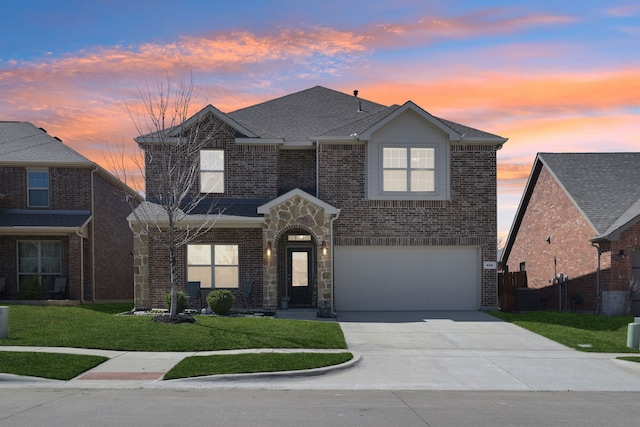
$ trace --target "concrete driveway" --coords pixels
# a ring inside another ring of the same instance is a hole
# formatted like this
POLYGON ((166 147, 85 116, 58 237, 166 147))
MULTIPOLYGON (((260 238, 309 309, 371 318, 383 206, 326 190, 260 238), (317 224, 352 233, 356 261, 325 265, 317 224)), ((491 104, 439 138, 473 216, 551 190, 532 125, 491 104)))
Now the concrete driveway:
MULTIPOLYGON (((640 364, 615 360, 617 355, 579 352, 483 313, 474 312, 340 312, 337 318, 343 330, 349 348, 359 360, 356 366, 315 376, 252 377, 242 378, 214 379, 198 382, 199 387, 215 387, 332 390, 452 390, 597 391, 640 391, 640 364)), ((195 387, 194 381, 188 381, 188 386, 195 387)))

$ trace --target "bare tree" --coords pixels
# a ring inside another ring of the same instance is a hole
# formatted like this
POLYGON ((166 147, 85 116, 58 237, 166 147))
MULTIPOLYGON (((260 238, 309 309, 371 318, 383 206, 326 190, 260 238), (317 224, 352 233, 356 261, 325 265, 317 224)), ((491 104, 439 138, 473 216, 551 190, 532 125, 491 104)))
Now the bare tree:
POLYGON ((177 255, 178 249, 210 230, 219 214, 212 214, 217 201, 212 195, 202 192, 198 185, 200 181, 200 153, 203 148, 211 147, 222 123, 211 116, 202 112, 190 117, 190 109, 193 95, 194 81, 192 76, 188 83, 181 81, 177 86, 168 81, 157 82, 157 94, 147 86, 145 91, 139 91, 142 101, 142 111, 134 111, 129 107, 129 113, 140 136, 134 139, 143 153, 125 155, 123 148, 116 152, 110 150, 110 166, 125 182, 134 178, 130 164, 135 164, 140 175, 144 176, 146 200, 133 209, 135 223, 155 246, 167 250, 170 267, 171 297, 170 315, 173 320, 177 317, 177 296, 178 286, 177 255))

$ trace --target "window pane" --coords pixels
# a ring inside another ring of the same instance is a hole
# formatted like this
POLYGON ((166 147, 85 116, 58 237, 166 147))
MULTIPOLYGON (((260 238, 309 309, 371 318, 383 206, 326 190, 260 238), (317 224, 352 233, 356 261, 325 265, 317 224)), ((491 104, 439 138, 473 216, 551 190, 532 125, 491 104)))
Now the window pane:
POLYGON ((36 189, 30 189, 28 193, 29 193, 29 206, 34 207, 48 207, 48 190, 40 189, 34 190, 36 189))
POLYGON ((28 184, 29 188, 49 188, 48 179, 48 171, 28 171, 28 184))
POLYGON ((201 285, 201 288, 212 288, 211 275, 212 272, 211 267, 199 267, 189 266, 187 269, 187 273, 188 281, 199 281, 201 285))
POLYGON ((292 260, 292 287, 305 287, 309 285, 308 280, 308 252, 291 252, 292 260))
POLYGON ((434 168, 434 149, 430 148, 411 148, 411 168, 432 169, 434 168))
POLYGON ((206 245, 194 244, 188 246, 187 261, 188 265, 211 265, 211 245, 206 245))
POLYGON ((18 242, 18 265, 19 273, 38 273, 38 246, 37 242, 18 242))
POLYGON ((224 193, 224 172, 201 172, 200 176, 201 180, 201 193, 224 193))
POLYGON ((224 171, 224 150, 202 150, 200 160, 201 158, 200 166, 202 171, 224 171))
POLYGON ((216 266, 214 270, 215 274, 215 288, 238 288, 239 278, 238 280, 239 267, 224 267, 216 266))
POLYGON ((383 173, 383 191, 407 191, 407 172, 404 170, 384 170, 383 173))
POLYGON ((411 192, 419 192, 434 191, 435 187, 434 182, 434 170, 415 170, 411 172, 411 192))
POLYGON ((383 148, 383 168, 407 168, 407 148, 383 148))
POLYGON ((215 265, 238 265, 238 245, 215 245, 215 265))

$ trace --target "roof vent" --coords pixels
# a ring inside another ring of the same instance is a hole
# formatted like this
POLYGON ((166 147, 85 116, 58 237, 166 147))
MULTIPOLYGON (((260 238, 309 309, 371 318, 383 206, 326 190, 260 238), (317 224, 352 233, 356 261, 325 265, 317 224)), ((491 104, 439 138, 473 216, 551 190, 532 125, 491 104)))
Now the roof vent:
POLYGON ((46 133, 47 133, 46 129, 45 129, 41 127, 39 127, 39 129, 46 133))
POLYGON ((53 136, 53 138, 61 142, 63 141, 59 138, 60 137, 55 136, 53 136))
POLYGON ((354 90, 353 93, 354 97, 357 97, 358 95, 358 90, 354 90))

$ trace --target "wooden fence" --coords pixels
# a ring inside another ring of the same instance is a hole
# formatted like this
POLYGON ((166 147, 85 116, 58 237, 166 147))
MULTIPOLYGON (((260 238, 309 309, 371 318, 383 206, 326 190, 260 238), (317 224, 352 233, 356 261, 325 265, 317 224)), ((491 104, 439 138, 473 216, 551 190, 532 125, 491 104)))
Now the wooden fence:
POLYGON ((500 310, 504 312, 512 312, 515 307, 515 294, 514 290, 517 288, 527 288, 527 278, 526 271, 519 271, 517 272, 504 272, 498 274, 498 295, 500 310))

